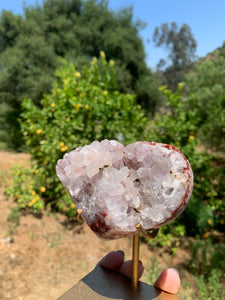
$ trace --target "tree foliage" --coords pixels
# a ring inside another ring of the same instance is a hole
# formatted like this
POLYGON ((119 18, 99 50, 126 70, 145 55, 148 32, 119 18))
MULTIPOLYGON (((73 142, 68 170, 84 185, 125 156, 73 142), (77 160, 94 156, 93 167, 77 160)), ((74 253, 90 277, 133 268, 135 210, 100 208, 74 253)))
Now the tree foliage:
POLYGON ((224 166, 220 164, 215 163, 215 157, 207 152, 197 150, 200 142, 197 136, 199 128, 199 111, 196 107, 188 108, 187 101, 183 101, 182 91, 184 87, 184 83, 178 84, 178 88, 175 93, 163 87, 161 88, 164 92, 167 99, 167 105, 171 110, 164 114, 157 114, 155 119, 147 134, 148 140, 154 140, 159 142, 171 144, 176 146, 183 152, 190 162, 194 175, 194 188, 192 196, 188 205, 183 214, 179 217, 179 221, 185 225, 187 234, 203 234, 207 231, 216 227, 222 229, 225 210, 224 199, 225 195, 223 186, 225 178, 224 166))
POLYGON ((216 55, 205 59, 196 64, 192 72, 186 75, 185 80, 188 86, 187 95, 189 99, 189 105, 191 109, 197 109, 199 122, 198 123, 199 129, 198 134, 200 139, 211 149, 224 152, 225 150, 225 57, 217 54, 216 55))
POLYGON ((179 29, 177 23, 173 22, 171 24, 165 23, 161 24, 160 27, 156 27, 153 37, 156 47, 164 46, 169 52, 168 58, 166 60, 162 58, 158 64, 158 70, 163 69, 164 80, 167 86, 171 89, 175 90, 178 83, 183 81, 184 75, 190 68, 195 57, 195 53, 197 44, 191 32, 190 28, 187 24, 183 24, 179 29))
POLYGON ((29 6, 25 7, 23 16, 15 15, 11 12, 3 11, 0 17, 0 101, 5 102, 15 109, 13 119, 18 116, 21 102, 25 96, 32 99, 38 105, 44 94, 49 92, 53 81, 55 80, 54 73, 60 62, 59 58, 63 57, 74 64, 79 68, 90 63, 93 57, 98 57, 101 50, 105 52, 107 60, 113 59, 116 64, 116 78, 119 91, 126 93, 136 93, 138 102, 150 112, 154 113, 160 97, 157 91, 157 83, 151 72, 146 66, 144 48, 139 32, 145 25, 140 21, 134 22, 132 8, 126 8, 116 12, 109 10, 107 1, 87 0, 45 0, 42 5, 29 6))

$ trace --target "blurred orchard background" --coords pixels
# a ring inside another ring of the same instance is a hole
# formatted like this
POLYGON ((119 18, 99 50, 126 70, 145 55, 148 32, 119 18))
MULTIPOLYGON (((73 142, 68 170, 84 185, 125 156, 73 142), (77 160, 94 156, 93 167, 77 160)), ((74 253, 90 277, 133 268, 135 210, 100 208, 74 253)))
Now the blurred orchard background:
MULTIPOLYGON (((225 43, 204 57, 196 58, 197 43, 188 24, 164 23, 155 28, 152 40, 156 47, 166 47, 168 55, 160 60, 154 71, 146 65, 144 43, 139 33, 145 25, 143 21, 134 21, 132 6, 114 11, 109 8, 107 1, 81 0, 46 0, 41 4, 24 6, 23 15, 4 10, 0 13, 0 154, 2 158, 1 177, 1 205, 5 231, 1 230, 0 249, 6 254, 11 253, 7 265, 0 260, 0 277, 14 281, 15 287, 0 282, 0 294, 2 299, 44 299, 55 299, 47 292, 51 285, 58 284, 61 288, 58 292, 58 296, 73 284, 66 286, 60 276, 53 284, 50 279, 43 295, 37 290, 16 287, 18 278, 9 275, 15 267, 10 249, 23 242, 18 237, 24 233, 21 228, 29 227, 26 232, 28 245, 45 240, 48 247, 58 252, 63 243, 76 244, 83 234, 85 239, 86 229, 75 221, 76 209, 55 174, 56 162, 67 152, 96 140, 115 139, 127 144, 139 140, 154 141, 172 144, 179 148, 190 161, 195 176, 194 191, 187 209, 177 220, 162 228, 154 241, 142 240, 143 251, 149 259, 144 280, 152 284, 162 265, 164 257, 180 270, 183 277, 183 283, 180 295, 185 299, 222 299, 225 295, 225 188, 225 43), (49 228, 51 222, 56 222, 55 232, 35 234, 44 227, 49 228), (17 163, 22 156, 22 165, 17 163), (13 157, 12 163, 6 163, 13 157), (62 235, 68 236, 64 241, 62 235), (73 235, 68 234, 72 229, 73 235)), ((77 272, 84 276, 92 265, 84 268, 89 258, 78 259, 74 255, 72 263, 62 257, 60 261, 60 273, 68 277, 68 264, 79 262, 77 272)), ((26 284, 37 283, 35 270, 26 284)), ((97 254, 96 259, 107 253, 103 251, 97 254)), ((31 257, 29 265, 36 260, 31 257)), ((37 276, 44 276, 43 270, 37 276)), ((22 243, 17 250, 24 248, 22 243)), ((85 244, 88 252, 90 246, 85 244)), ((50 260, 53 254, 48 254, 50 260)))

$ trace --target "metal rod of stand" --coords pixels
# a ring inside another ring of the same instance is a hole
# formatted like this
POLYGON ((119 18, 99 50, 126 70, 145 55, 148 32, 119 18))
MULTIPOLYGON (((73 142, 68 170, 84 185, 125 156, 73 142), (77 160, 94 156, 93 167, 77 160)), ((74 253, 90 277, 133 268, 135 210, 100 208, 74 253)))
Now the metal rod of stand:
POLYGON ((138 275, 139 257, 139 234, 135 234, 133 237, 133 245, 132 260, 133 264, 132 271, 132 289, 133 291, 137 291, 138 285, 138 275))

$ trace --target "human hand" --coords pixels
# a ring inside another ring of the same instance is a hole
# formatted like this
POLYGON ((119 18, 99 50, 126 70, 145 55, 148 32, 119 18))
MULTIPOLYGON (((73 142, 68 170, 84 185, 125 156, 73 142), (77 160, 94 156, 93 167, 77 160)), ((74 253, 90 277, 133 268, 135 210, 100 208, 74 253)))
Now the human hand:
MULTIPOLYGON (((133 277, 132 276, 132 260, 124 262, 124 252, 120 250, 118 251, 113 251, 109 253, 104 257, 103 257, 99 263, 99 265, 107 269, 115 271, 120 273, 129 278, 133 277)), ((164 291, 172 294, 176 294, 178 291, 180 287, 180 279, 179 274, 177 270, 173 268, 169 268, 169 269, 164 270, 160 275, 154 284, 154 287, 158 288, 164 291)), ((141 261, 139 261, 139 275, 138 277, 140 278, 144 270, 144 268, 141 261)))

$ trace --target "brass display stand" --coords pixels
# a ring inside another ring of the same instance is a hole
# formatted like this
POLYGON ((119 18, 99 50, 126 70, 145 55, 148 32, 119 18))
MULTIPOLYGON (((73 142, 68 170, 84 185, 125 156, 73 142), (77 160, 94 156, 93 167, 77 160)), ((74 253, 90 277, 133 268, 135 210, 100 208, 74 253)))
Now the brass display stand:
MULTIPOLYGON (((138 280, 139 246, 139 234, 141 234, 147 238, 154 239, 158 233, 158 229, 148 232, 138 223, 136 227, 139 233, 133 236, 132 261, 133 261, 132 278, 131 280, 120 274, 112 271, 107 270, 97 265, 94 270, 87 275, 64 294, 56 300, 104 300, 108 299, 133 300, 149 300, 153 299, 164 300, 180 300, 176 295, 169 294, 138 280)), ((81 215, 82 211, 81 209, 78 213, 77 218, 82 221, 81 215)))

